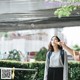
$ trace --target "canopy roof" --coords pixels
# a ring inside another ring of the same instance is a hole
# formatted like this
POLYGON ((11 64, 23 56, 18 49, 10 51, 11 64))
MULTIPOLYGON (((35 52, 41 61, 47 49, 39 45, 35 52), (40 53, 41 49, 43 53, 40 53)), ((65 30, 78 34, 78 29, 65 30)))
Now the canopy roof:
MULTIPOLYGON (((74 11, 70 17, 66 17, 60 18, 60 19, 55 16, 54 17, 54 12, 56 8, 60 7, 62 5, 68 4, 65 2, 45 2, 45 0, 0 0, 0 31, 7 31, 18 30, 33 29, 38 29, 51 28, 55 27, 55 28, 59 27, 74 26, 80 26, 80 15, 76 13, 76 12, 80 13, 80 10, 76 10, 75 13, 74 11)), ((76 2, 75 6, 77 4, 76 2)))

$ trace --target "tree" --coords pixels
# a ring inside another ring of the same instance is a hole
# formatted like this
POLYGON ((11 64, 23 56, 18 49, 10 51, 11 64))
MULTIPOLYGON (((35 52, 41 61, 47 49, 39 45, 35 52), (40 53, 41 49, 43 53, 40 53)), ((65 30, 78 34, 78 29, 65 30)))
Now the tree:
MULTIPOLYGON (((70 16, 73 11, 79 9, 80 8, 80 4, 77 2, 80 2, 80 0, 47 0, 49 1, 53 1, 66 2, 67 3, 68 1, 68 4, 65 5, 60 7, 61 8, 56 9, 56 12, 55 10, 54 15, 58 16, 59 18, 63 17, 67 17, 70 16), (75 6, 74 3, 77 3, 75 6)), ((80 14, 79 12, 78 14, 80 14)))
POLYGON ((14 49, 15 50, 10 51, 9 54, 8 58, 6 59, 10 60, 13 60, 20 61, 20 55, 18 51, 14 49))
POLYGON ((73 49, 77 51, 80 51, 80 48, 77 44, 73 46, 73 49))
POLYGON ((44 47, 42 47, 39 52, 38 52, 36 56, 36 60, 41 61, 45 61, 46 57, 47 49, 44 47))
POLYGON ((59 18, 64 17, 69 17, 73 11, 77 9, 78 7, 79 6, 70 5, 67 5, 63 6, 55 11, 54 14, 55 16, 56 14, 59 18))

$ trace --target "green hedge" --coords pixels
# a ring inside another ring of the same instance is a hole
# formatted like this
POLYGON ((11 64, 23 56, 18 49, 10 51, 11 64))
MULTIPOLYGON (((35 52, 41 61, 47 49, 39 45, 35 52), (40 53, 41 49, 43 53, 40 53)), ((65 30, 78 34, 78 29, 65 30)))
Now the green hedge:
POLYGON ((80 80, 80 62, 69 62, 69 77, 68 75, 69 79, 67 80, 80 80))
MULTIPOLYGON (((37 80, 43 80, 44 72, 44 64, 45 66, 44 62, 40 62, 30 63, 25 63, 13 61, 0 61, 0 67, 9 67, 22 68, 29 68, 33 69, 37 67, 38 67, 38 71, 37 80)), ((69 62, 69 79, 67 80, 80 80, 80 63, 78 62, 69 62)), ((15 71, 15 79, 13 80, 32 80, 31 75, 32 77, 33 72, 21 71, 15 71)), ((1 78, 1 74, 0 76, 1 78)))
MULTIPOLYGON (((30 63, 24 63, 17 61, 0 61, 0 67, 12 67, 13 69, 13 67, 17 68, 21 68, 32 69, 36 69, 34 68, 38 67, 38 75, 37 76, 38 80, 43 80, 43 78, 44 72, 43 74, 44 68, 44 62, 40 62, 30 63)), ((32 75, 33 73, 34 72, 22 71, 15 71, 15 79, 13 80, 32 80, 32 77, 30 77, 34 75, 32 75)), ((1 79, 1 74, 0 77, 1 79)))

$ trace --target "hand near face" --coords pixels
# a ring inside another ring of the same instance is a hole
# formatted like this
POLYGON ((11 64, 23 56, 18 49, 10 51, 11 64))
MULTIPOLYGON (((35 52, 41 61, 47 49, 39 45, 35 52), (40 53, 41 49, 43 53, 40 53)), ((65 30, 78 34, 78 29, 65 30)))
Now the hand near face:
POLYGON ((56 41, 55 43, 63 47, 66 45, 65 42, 62 41, 58 42, 56 41))

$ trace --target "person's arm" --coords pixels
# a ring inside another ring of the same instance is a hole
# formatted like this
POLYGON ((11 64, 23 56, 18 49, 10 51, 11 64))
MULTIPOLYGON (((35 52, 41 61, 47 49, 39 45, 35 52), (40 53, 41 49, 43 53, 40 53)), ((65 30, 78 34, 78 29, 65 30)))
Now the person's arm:
POLYGON ((60 42, 60 45, 71 54, 74 56, 77 55, 79 55, 79 52, 74 50, 67 46, 64 42, 60 42))

